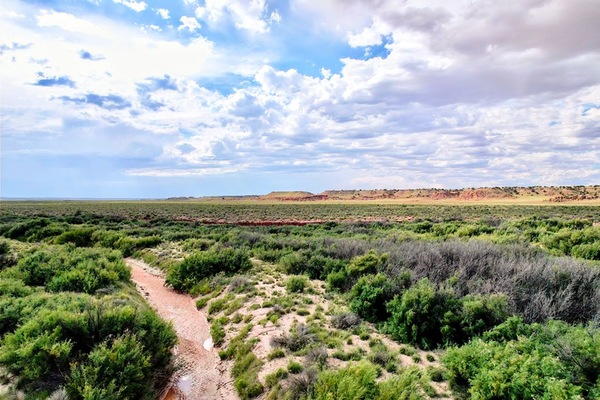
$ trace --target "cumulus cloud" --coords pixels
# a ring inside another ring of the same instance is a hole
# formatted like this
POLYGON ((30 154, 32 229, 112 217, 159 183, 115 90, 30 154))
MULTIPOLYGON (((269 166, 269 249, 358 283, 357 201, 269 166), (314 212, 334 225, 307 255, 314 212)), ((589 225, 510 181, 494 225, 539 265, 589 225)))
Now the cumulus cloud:
POLYGON ((180 19, 181 24, 178 28, 179 31, 187 29, 191 32, 193 32, 201 28, 201 26, 198 22, 196 18, 193 17, 183 16, 180 19))
POLYGON ((162 8, 160 8, 156 10, 157 14, 163 19, 166 20, 170 19, 170 13, 168 9, 162 8))
POLYGON ((143 11, 147 8, 147 4, 146 3, 142 1, 130 0, 113 0, 113 2, 117 4, 121 4, 139 13, 139 12, 143 11))
MULTIPOLYGON (((203 180, 225 174, 232 180, 260 176, 267 186, 270 176, 303 189, 302 183, 319 182, 308 190, 336 187, 458 187, 488 185, 587 184, 600 180, 600 72, 599 11, 592 0, 532 0, 496 2, 486 0, 449 3, 440 0, 392 1, 292 0, 286 13, 273 10, 266 1, 207 1, 191 17, 172 14, 191 35, 140 31, 102 18, 51 10, 28 13, 17 7, 15 13, 35 15, 36 30, 30 30, 22 20, 6 18, 8 37, 0 43, 0 60, 3 71, 2 127, 9 157, 16 157, 19 141, 11 137, 83 132, 105 144, 91 133, 96 125, 107 131, 131 135, 148 148, 138 158, 125 156, 135 145, 109 156, 120 157, 118 173, 131 179, 195 177, 203 180), (274 51, 261 53, 262 47, 286 44, 280 37, 284 24, 270 26, 282 19, 291 24, 305 23, 319 39, 341 42, 348 52, 339 65, 319 64, 319 59, 288 61, 274 51), (247 48, 207 38, 210 32, 228 24, 236 29, 263 35, 243 35, 247 48), (305 72, 307 62, 315 62, 314 77, 305 72), (197 37, 200 19, 205 37, 197 37), (115 39, 129 37, 127 45, 115 39), (48 60, 42 67, 33 60, 48 60)), ((57 151, 49 139, 31 151, 57 151)), ((77 148, 61 141, 75 154, 77 148)))
POLYGON ((266 14, 267 6, 266 0, 207 0, 204 6, 196 8, 196 16, 201 19, 213 24, 218 24, 228 17, 232 21, 237 29, 243 30, 255 33, 264 33, 268 31, 270 23, 280 23, 281 17, 276 9, 269 14, 266 14))

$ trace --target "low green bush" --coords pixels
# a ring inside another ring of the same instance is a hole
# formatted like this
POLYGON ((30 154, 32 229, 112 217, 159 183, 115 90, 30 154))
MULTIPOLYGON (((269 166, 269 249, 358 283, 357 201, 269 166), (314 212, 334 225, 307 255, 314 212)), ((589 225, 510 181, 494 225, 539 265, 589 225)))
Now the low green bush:
POLYGON ((455 336, 458 325, 459 301, 450 291, 439 291, 425 278, 404 292, 401 297, 396 297, 388 303, 388 310, 391 316, 386 323, 386 329, 394 339, 404 343, 409 343, 425 349, 433 349, 444 343, 450 342, 455 336))
POLYGON ((142 344, 134 334, 126 334, 110 341, 102 343, 89 353, 86 359, 79 363, 71 363, 71 372, 65 386, 70 399, 76 400, 93 399, 120 399, 127 400, 156 398, 156 393, 148 382, 152 382, 152 366, 149 355, 142 344))
POLYGON ((309 285, 309 281, 307 277, 303 275, 299 275, 297 276, 292 276, 288 278, 285 284, 286 290, 290 293, 302 293, 309 285))
POLYGON ((331 370, 327 370, 319 374, 318 378, 313 387, 312 395, 308 397, 312 400, 327 400, 331 399, 342 400, 354 400, 375 399, 378 393, 378 388, 375 380, 378 375, 377 368, 372 364, 366 361, 362 361, 357 363, 351 364, 344 368, 335 371, 331 370))
POLYGON ((390 317, 386 323, 385 329, 398 341, 415 345, 425 349, 434 349, 442 345, 461 344, 473 337, 481 335, 488 330, 505 321, 509 317, 506 295, 492 295, 488 296, 468 295, 459 299, 451 290, 443 289, 436 289, 426 277, 412 287, 404 291, 401 297, 396 297, 387 304, 390 317))
POLYGON ((214 344, 216 347, 220 347, 223 342, 226 335, 223 325, 223 319, 221 318, 212 322, 210 329, 211 336, 214 344))
POLYGON ((47 290, 55 292, 62 291, 71 291, 93 293, 98 289, 113 285, 119 281, 127 281, 130 276, 130 270, 121 259, 121 255, 117 252, 94 248, 76 248, 60 246, 42 248, 23 258, 18 262, 17 267, 25 284, 31 286, 45 286, 47 290))
POLYGON ((448 371, 448 378, 452 387, 459 392, 466 392, 474 398, 541 398, 564 399, 578 398, 591 399, 596 397, 600 370, 600 332, 596 326, 571 326, 558 321, 552 321, 544 325, 535 324, 529 327, 529 334, 515 337, 507 329, 514 331, 518 321, 512 319, 509 324, 495 328, 501 333, 491 332, 487 338, 497 338, 501 341, 475 339, 463 347, 449 349, 443 361, 448 371))
POLYGON ((245 271, 249 269, 252 265, 250 260, 245 251, 226 248, 224 249, 216 249, 194 254, 185 258, 182 262, 173 266, 169 271, 166 278, 166 283, 170 285, 177 290, 190 290, 198 282, 205 278, 213 276, 219 273, 224 273, 228 275, 245 271))
POLYGON ((78 247, 90 247, 94 245, 93 236, 94 228, 79 228, 66 231, 55 238, 54 243, 59 244, 65 244, 70 243, 78 247))
POLYGON ((357 283, 352 288, 350 294, 350 309, 367 321, 372 322, 383 321, 389 317, 385 304, 393 298, 393 289, 391 281, 385 275, 381 274, 374 275, 370 274, 359 278, 357 283))
POLYGON ((297 374, 303 371, 304 368, 303 367, 301 363, 291 360, 290 361, 287 366, 289 373, 293 374, 297 374))

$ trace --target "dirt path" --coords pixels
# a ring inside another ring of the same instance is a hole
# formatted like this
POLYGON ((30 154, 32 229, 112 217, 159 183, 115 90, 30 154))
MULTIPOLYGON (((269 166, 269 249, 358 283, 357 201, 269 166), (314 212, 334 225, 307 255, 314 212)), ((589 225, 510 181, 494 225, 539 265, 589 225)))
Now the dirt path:
POLYGON ((127 258, 126 263, 133 269, 131 278, 138 290, 163 319, 172 322, 178 336, 179 342, 175 350, 177 364, 179 368, 175 382, 180 379, 187 380, 191 383, 191 390, 186 399, 220 399, 224 400, 237 399, 227 368, 221 363, 216 352, 212 347, 212 341, 210 333, 210 326, 207 321, 205 314, 197 310, 193 300, 190 296, 178 293, 164 286, 164 279, 161 272, 138 260, 127 258))

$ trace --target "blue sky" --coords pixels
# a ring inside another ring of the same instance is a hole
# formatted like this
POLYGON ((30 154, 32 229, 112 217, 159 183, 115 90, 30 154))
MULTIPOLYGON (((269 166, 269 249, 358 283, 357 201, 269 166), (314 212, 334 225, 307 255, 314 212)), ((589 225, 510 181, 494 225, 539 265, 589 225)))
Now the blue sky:
POLYGON ((182 0, 160 1, 114 0, 21 1, 3 0, 0 12, 1 197, 133 198, 267 193, 274 190, 309 190, 343 189, 600 184, 600 24, 598 0, 456 0, 391 0, 182 0))

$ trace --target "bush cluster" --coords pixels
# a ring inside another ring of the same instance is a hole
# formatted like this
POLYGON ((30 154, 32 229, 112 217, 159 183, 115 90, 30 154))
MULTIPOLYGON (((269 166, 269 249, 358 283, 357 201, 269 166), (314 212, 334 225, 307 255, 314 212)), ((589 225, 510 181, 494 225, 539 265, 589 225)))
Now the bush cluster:
POLYGON ((527 325, 519 318, 512 319, 492 330, 483 338, 477 338, 465 346, 449 349, 443 361, 447 369, 450 383, 456 391, 466 393, 473 398, 537 398, 570 399, 575 398, 596 399, 600 394, 600 351, 600 331, 597 326, 571 326, 559 321, 553 321, 543 325, 527 325))
POLYGON ((121 258, 121 253, 100 249, 92 249, 55 246, 38 249, 21 259, 16 267, 20 273, 24 284, 31 286, 43 286, 49 291, 55 292, 62 291, 71 291, 89 293, 93 293, 99 289, 115 284, 120 281, 127 281, 130 276, 130 271, 121 258))
POLYGON ((160 319, 154 311, 140 303, 140 299, 124 290, 110 289, 115 293, 94 297, 90 295, 120 282, 127 282, 130 274, 119 252, 96 248, 77 248, 71 245, 56 245, 36 248, 21 257, 17 264, 2 271, 0 275, 0 365, 10 373, 19 377, 19 384, 29 391, 42 394, 51 392, 63 385, 70 399, 110 398, 129 399, 150 399, 156 396, 155 389, 168 375, 171 365, 171 351, 176 341, 176 336, 171 326, 160 319))
POLYGON ((187 291, 191 289, 198 283, 204 279, 215 275, 221 273, 229 275, 246 271, 252 266, 251 262, 245 251, 231 248, 219 248, 197 253, 191 255, 187 257, 181 262, 173 266, 169 271, 166 278, 166 283, 172 286, 174 289, 187 291))

